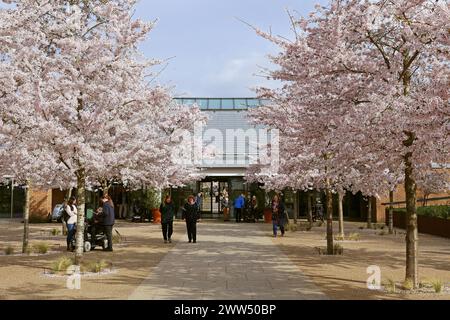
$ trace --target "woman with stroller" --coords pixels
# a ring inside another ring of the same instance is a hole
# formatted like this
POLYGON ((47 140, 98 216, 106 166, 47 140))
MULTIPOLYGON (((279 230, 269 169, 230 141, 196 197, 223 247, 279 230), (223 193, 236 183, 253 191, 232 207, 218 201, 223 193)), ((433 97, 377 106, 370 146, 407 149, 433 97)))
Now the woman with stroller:
POLYGON ((192 195, 188 197, 188 202, 183 206, 182 220, 186 220, 186 224, 189 242, 189 243, 194 242, 192 243, 196 243, 196 231, 197 233, 196 226, 197 222, 200 221, 200 212, 199 208, 195 202, 195 197, 192 195))
POLYGON ((67 204, 64 209, 68 218, 66 222, 67 228, 67 251, 71 251, 71 247, 70 245, 72 241, 75 234, 77 219, 77 215, 76 198, 72 196, 69 200, 67 204))
POLYGON ((173 220, 175 213, 175 209, 171 199, 171 195, 167 195, 164 200, 164 201, 160 206, 161 218, 161 222, 164 241, 164 243, 168 243, 167 242, 171 243, 171 236, 173 232, 173 220))
POLYGON ((281 236, 283 237, 285 232, 284 228, 285 220, 285 207, 282 201, 280 200, 278 195, 273 196, 272 205, 272 214, 273 232, 273 236, 277 238, 277 230, 279 226, 281 232, 281 236))

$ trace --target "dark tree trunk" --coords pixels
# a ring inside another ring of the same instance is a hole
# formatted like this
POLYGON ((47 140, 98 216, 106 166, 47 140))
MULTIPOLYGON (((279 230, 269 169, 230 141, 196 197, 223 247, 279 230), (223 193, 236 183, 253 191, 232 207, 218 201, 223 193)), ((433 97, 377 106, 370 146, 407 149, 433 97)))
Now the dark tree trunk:
POLYGON ((312 209, 311 196, 309 192, 307 194, 307 217, 309 224, 310 230, 312 227, 312 222, 313 224, 312 217, 312 209))
POLYGON ((333 214, 332 197, 332 193, 330 189, 331 188, 326 188, 325 193, 326 191, 326 203, 327 225, 327 253, 328 255, 332 255, 334 254, 333 233, 333 214))
POLYGON ((389 200, 391 204, 390 203, 389 210, 389 215, 388 220, 389 218, 388 224, 389 230, 389 234, 393 234, 393 204, 392 204, 394 201, 394 193, 395 192, 391 191, 389 193, 389 200))

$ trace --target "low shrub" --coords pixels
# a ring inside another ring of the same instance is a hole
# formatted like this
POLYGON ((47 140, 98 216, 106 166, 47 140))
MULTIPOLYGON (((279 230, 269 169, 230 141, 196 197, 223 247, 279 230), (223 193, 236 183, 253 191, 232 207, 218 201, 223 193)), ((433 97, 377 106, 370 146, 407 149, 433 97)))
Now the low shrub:
POLYGON ((403 283, 403 288, 406 290, 412 290, 414 286, 412 279, 408 279, 410 278, 406 279, 403 283))
POLYGON ((41 243, 34 245, 34 251, 39 254, 46 254, 48 252, 49 246, 47 243, 41 243))
POLYGON ((95 273, 99 273, 106 269, 109 265, 105 260, 102 260, 98 261, 90 262, 83 266, 82 270, 85 270, 89 272, 95 273))
POLYGON ((358 233, 350 233, 347 238, 349 239, 347 240, 355 241, 359 241, 360 239, 360 234, 358 233))
POLYGON ((74 259, 66 256, 59 258, 58 260, 53 262, 51 269, 54 273, 61 272, 66 272, 69 267, 74 264, 74 259))
POLYGON ((51 231, 51 235, 56 236, 60 235, 61 234, 61 230, 57 229, 58 228, 53 228, 51 231))
POLYGON ((441 293, 443 288, 443 281, 439 279, 435 279, 431 281, 431 284, 436 294, 437 293, 441 293))
POLYGON ((14 247, 10 246, 9 246, 4 249, 4 253, 7 255, 12 255, 14 252, 14 247))
MULTIPOLYGON (((445 219, 450 219, 450 206, 448 205, 437 205, 435 206, 418 206, 416 209, 418 215, 440 218, 445 219)), ((404 208, 396 208, 395 207, 394 212, 401 213, 406 213, 406 209, 404 208)))
POLYGON ((394 280, 390 279, 388 279, 386 285, 385 283, 385 287, 388 293, 395 293, 396 291, 396 284, 394 280))

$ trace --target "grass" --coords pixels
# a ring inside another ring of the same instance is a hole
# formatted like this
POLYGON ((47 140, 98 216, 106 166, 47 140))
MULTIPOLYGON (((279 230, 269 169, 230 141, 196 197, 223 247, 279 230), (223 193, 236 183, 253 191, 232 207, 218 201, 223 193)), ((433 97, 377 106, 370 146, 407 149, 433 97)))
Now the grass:
POLYGON ((39 254, 46 254, 48 252, 49 246, 47 243, 41 243, 34 245, 34 251, 39 254))
POLYGON ((432 279, 434 280, 430 281, 433 288, 436 294, 437 293, 441 293, 443 288, 443 281, 439 279, 432 279))
POLYGON ((395 281, 389 278, 388 280, 387 278, 387 284, 386 282, 385 287, 388 293, 395 293, 396 291, 396 285, 395 281))
POLYGON ((57 229, 58 228, 53 228, 50 233, 52 234, 50 235, 57 236, 61 234, 61 230, 57 229))
POLYGON ((69 267, 74 264, 74 259, 66 256, 60 258, 52 264, 51 271, 54 273, 62 272, 66 272, 68 268, 69 267))
POLYGON ((406 279, 403 283, 403 287, 405 290, 409 290, 409 291, 413 289, 414 285, 413 281, 412 280, 412 279, 407 278, 409 279, 406 279))
POLYGON ((98 261, 90 262, 83 266, 82 270, 83 270, 94 273, 99 273, 106 269, 110 264, 108 263, 104 260, 102 260, 98 261))
POLYGON ((342 255, 343 253, 343 247, 339 244, 334 244, 333 249, 334 256, 335 255, 342 255))
POLYGON ((4 249, 4 253, 7 255, 12 255, 14 252, 14 247, 10 246, 9 246, 4 249))
POLYGON ((351 233, 348 236, 348 240, 355 241, 359 241, 360 239, 360 234, 358 233, 353 233, 355 232, 351 233))

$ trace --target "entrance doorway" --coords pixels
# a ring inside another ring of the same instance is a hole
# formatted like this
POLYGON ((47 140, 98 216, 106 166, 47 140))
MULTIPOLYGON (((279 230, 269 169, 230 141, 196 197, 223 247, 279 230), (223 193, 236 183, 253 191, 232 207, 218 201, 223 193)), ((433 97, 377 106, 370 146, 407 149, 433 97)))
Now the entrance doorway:
POLYGON ((199 191, 203 193, 203 198, 201 208, 201 212, 203 216, 215 218, 219 217, 222 213, 222 198, 225 194, 230 195, 230 186, 229 181, 223 180, 216 180, 202 181, 199 184, 199 191))

